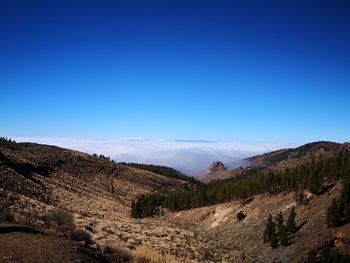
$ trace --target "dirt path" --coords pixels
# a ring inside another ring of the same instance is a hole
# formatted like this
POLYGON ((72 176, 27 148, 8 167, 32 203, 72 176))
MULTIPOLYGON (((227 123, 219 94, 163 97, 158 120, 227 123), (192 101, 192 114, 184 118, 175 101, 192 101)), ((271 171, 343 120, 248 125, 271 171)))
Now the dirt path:
POLYGON ((119 167, 116 166, 115 171, 109 176, 107 184, 108 191, 110 192, 117 201, 125 205, 125 202, 123 198, 121 197, 125 197, 127 194, 127 193, 119 191, 118 192, 115 186, 114 181, 113 179, 119 175, 120 175, 119 167))

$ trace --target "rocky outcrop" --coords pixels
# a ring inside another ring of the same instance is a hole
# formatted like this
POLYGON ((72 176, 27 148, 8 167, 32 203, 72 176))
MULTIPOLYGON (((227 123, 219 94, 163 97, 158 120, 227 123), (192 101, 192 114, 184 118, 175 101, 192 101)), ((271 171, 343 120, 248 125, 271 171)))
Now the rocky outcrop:
POLYGON ((223 171, 227 170, 227 169, 224 164, 220 161, 214 161, 209 167, 208 171, 211 172, 223 171))
POLYGON ((214 161, 209 167, 207 171, 201 174, 198 178, 201 181, 205 183, 216 180, 221 180, 232 176, 232 171, 227 168, 221 161, 214 161))

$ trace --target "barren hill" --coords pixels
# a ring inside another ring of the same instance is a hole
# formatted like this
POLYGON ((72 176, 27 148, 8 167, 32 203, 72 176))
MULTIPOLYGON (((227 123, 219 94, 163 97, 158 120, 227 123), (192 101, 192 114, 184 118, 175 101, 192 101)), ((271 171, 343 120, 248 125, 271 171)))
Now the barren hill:
POLYGON ((141 244, 147 245, 165 253, 175 254, 188 257, 199 257, 200 246, 194 237, 193 232, 180 229, 170 223, 159 218, 151 218, 143 220, 130 219, 130 204, 138 195, 157 190, 166 189, 185 189, 189 182, 164 176, 94 157, 88 154, 52 146, 29 143, 16 143, 4 141, 0 141, 0 188, 4 187, 9 191, 19 194, 23 205, 18 208, 18 214, 35 213, 41 216, 56 207, 64 207, 74 214, 74 222, 80 229, 88 229, 93 236, 92 240, 100 247, 109 242, 116 242, 122 246, 132 249, 141 244), (177 250, 176 244, 188 244, 177 250))

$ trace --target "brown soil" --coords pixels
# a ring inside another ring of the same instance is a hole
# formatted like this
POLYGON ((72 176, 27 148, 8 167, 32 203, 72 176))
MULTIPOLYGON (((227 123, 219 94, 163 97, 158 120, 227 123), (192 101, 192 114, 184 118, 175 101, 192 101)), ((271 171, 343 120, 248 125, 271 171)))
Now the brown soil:
POLYGON ((43 234, 39 233, 38 234, 28 233, 14 232, 12 233, 0 234, 0 262, 8 263, 12 262, 19 263, 42 263, 80 262, 93 263, 98 261, 80 251, 79 250, 79 245, 72 243, 74 242, 69 241, 62 237, 43 234))

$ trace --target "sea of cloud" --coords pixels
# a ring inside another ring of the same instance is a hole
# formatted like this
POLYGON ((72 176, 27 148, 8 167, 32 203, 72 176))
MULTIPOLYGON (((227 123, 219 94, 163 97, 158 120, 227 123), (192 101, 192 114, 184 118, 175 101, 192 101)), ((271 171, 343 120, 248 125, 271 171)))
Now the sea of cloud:
POLYGON ((286 145, 267 143, 250 143, 236 142, 214 141, 173 140, 154 140, 138 138, 107 139, 89 138, 64 138, 42 137, 16 137, 15 140, 19 142, 33 142, 57 146, 72 149, 89 153, 103 154, 109 156, 119 162, 133 162, 164 165, 172 167, 190 175, 196 176, 201 172, 206 170, 211 162, 218 160, 228 164, 238 164, 244 158, 254 155, 286 147, 286 145))

